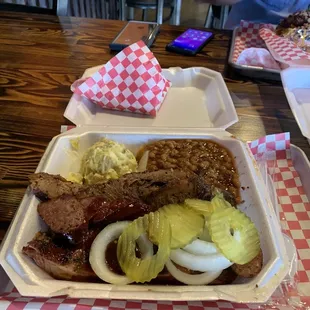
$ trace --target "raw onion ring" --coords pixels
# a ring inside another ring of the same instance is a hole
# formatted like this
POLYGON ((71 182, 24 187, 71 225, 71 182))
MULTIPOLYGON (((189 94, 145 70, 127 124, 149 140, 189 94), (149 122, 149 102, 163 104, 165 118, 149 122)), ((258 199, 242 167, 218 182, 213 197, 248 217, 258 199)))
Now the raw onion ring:
POLYGON ((174 278, 179 281, 185 284, 190 285, 204 285, 208 284, 214 280, 221 274, 222 270, 210 272, 206 272, 199 274, 189 274, 182 271, 176 267, 170 259, 167 260, 166 267, 167 269, 174 278))
MULTIPOLYGON (((99 278, 106 282, 113 284, 123 285, 128 284, 132 282, 127 276, 123 275, 119 275, 111 271, 106 261, 106 250, 108 245, 112 242, 119 238, 123 231, 131 222, 129 221, 123 221, 119 222, 113 223, 107 226, 100 232, 92 243, 90 252, 89 261, 93 270, 99 278)), ((138 246, 141 253, 141 257, 144 258, 149 257, 153 255, 153 244, 147 239, 146 235, 141 235, 137 241, 138 246)))
POLYGON ((183 249, 184 250, 189 253, 196 255, 206 255, 219 253, 219 251, 214 243, 196 239, 191 243, 185 246, 183 249))
POLYGON ((206 255, 195 255, 187 252, 181 249, 172 250, 170 255, 170 259, 177 264, 190 270, 204 272, 208 271, 213 272, 225 269, 231 266, 233 263, 228 260, 224 255, 218 253, 214 254, 206 255))

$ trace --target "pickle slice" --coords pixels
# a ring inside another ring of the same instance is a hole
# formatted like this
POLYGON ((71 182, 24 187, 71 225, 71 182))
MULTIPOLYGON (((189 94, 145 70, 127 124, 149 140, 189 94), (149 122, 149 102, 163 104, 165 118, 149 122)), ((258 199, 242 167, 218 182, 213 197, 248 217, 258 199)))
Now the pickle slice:
POLYGON ((260 250, 260 241, 258 232, 253 222, 242 212, 237 209, 232 207, 224 209, 218 209, 212 214, 208 223, 209 230, 212 240, 227 259, 241 265, 246 264, 257 256, 260 250))
POLYGON ((169 221, 171 228, 171 248, 174 249, 182 248, 191 242, 196 238, 202 233, 204 227, 205 221, 202 215, 193 210, 182 205, 175 204, 171 204, 163 207, 158 211, 165 215, 169 221))
POLYGON ((197 237, 201 240, 209 242, 213 242, 212 241, 209 231, 208 225, 208 221, 205 221, 205 225, 203 230, 201 234, 197 237))
POLYGON ((212 208, 211 201, 207 201, 198 199, 186 199, 184 203, 185 205, 186 206, 205 216, 209 216, 210 214, 210 209, 212 208))
POLYGON ((118 240, 117 253, 118 261, 123 271, 128 278, 136 282, 140 282, 142 283, 147 282, 156 277, 163 270, 164 266, 170 255, 171 231, 170 225, 168 220, 162 213, 157 211, 157 212, 147 214, 144 216, 137 219, 128 225, 126 229, 123 232, 118 240), (144 232, 152 242, 158 246, 157 254, 143 259, 136 257, 136 241, 144 232))
POLYGON ((230 203, 224 199, 222 194, 217 194, 211 201, 207 201, 196 199, 186 199, 185 201, 185 205, 193 209, 197 212, 203 215, 207 218, 209 218, 213 212, 219 209, 224 209, 228 207, 232 207, 230 203))

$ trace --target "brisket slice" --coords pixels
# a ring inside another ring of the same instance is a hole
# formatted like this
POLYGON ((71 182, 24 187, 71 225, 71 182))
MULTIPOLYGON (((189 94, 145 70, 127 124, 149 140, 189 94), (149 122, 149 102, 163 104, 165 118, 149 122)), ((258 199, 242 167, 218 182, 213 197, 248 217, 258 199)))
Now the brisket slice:
MULTIPOLYGON (((162 170, 151 172, 133 173, 127 174, 116 180, 111 180, 106 183, 100 183, 92 185, 82 185, 67 181, 59 175, 52 175, 45 173, 38 173, 30 176, 30 185, 35 195, 41 200, 54 199, 65 194, 74 196, 78 199, 82 199, 94 196, 104 196, 106 201, 125 200, 133 201, 137 200, 141 200, 146 203, 150 203, 157 207, 167 203, 176 203, 184 201, 184 198, 198 198, 206 200, 210 200, 213 195, 211 187, 205 183, 203 177, 183 171, 162 170)), ((230 193, 223 191, 225 197, 232 205, 236 205, 235 199, 230 193)))
POLYGON ((82 198, 101 195, 105 187, 105 183, 101 183, 92 185, 83 185, 68 181, 64 178, 59 175, 53 175, 46 173, 42 172, 40 173, 36 173, 29 176, 30 186, 33 192, 40 200, 44 201, 49 199, 53 199, 66 194, 69 195, 77 196, 80 198, 82 198))
POLYGON ((119 201, 107 202, 104 197, 100 196, 87 198, 79 200, 74 196, 68 195, 63 195, 57 198, 38 204, 38 213, 56 236, 62 235, 69 243, 76 244, 80 243, 91 224, 101 227, 106 224, 120 220, 133 220, 152 211, 151 207, 138 201, 134 202, 126 201, 119 201))
POLYGON ((83 230, 88 229, 88 224, 87 211, 81 202, 75 198, 75 196, 65 194, 55 199, 50 200, 39 204, 37 209, 40 216, 53 232, 58 233, 69 233, 76 230, 83 230))
POLYGON ((81 232, 88 229, 89 225, 98 223, 107 224, 114 221, 125 220, 132 220, 149 212, 154 211, 167 204, 176 203, 182 203, 187 198, 198 198, 208 200, 212 199, 213 189, 204 182, 203 178, 195 174, 191 174, 181 171, 157 171, 155 172, 131 173, 124 176, 116 180, 112 180, 106 183, 102 189, 100 196, 94 196, 84 197, 84 191, 81 199, 80 190, 75 195, 65 194, 58 197, 42 203, 38 204, 38 212, 44 221, 54 233, 63 234, 72 239, 73 243, 78 243, 80 238, 81 232))
POLYGON ((33 191, 39 198, 52 199, 60 196, 66 194, 75 196, 80 199, 92 196, 105 196, 107 201, 122 200, 137 200, 148 196, 153 193, 167 188, 171 188, 175 185, 179 185, 180 182, 185 180, 192 181, 197 180, 198 176, 194 174, 190 174, 182 171, 160 170, 162 171, 134 173, 127 174, 116 180, 111 180, 106 183, 102 183, 91 185, 82 185, 67 181, 59 175, 52 175, 45 173, 40 173, 34 174, 29 177, 30 181, 30 185, 33 191))
MULTIPOLYGON (((85 282, 91 282, 98 281, 98 278, 92 270, 88 260, 89 254, 89 249, 85 249, 83 246, 80 248, 64 248, 56 245, 46 233, 39 232, 32 241, 31 241, 22 249, 23 253, 34 260, 36 264, 50 275, 56 279, 65 280, 69 280, 85 282)), ((91 244, 98 232, 87 233, 89 241, 87 242, 91 244)), ((87 248, 89 245, 85 245, 87 248)))
POLYGON ((65 179, 59 175, 51 175, 47 173, 36 173, 29 176, 30 185, 34 194, 41 200, 45 200, 55 198, 64 194, 75 195, 79 191, 82 186, 80 184, 69 182, 65 179))
POLYGON ((110 180, 106 185, 104 189, 103 195, 108 201, 123 200, 123 199, 133 201, 139 200, 152 206, 155 210, 166 204, 173 203, 181 203, 187 198, 196 198, 211 197, 211 187, 204 183, 203 179, 195 174, 191 174, 187 172, 176 170, 159 170, 161 171, 149 172, 133 173, 127 174, 116 180, 110 180))

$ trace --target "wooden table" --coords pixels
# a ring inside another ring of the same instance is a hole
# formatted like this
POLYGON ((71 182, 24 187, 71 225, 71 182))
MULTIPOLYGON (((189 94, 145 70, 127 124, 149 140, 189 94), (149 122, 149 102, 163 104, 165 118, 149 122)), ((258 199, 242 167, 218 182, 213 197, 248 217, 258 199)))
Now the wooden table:
MULTIPOLYGON (((0 241, 3 238, 27 186, 27 176, 34 171, 47 145, 53 136, 59 134, 61 124, 71 124, 62 116, 71 95, 70 86, 83 72, 86 68, 105 63, 112 55, 109 50, 108 45, 123 26, 124 22, 116 21, 75 18, 0 12, 0 158, 0 241)), ((310 156, 310 148, 308 142, 302 135, 288 105, 281 83, 256 81, 236 76, 228 68, 227 61, 231 37, 231 31, 216 31, 214 40, 210 42, 197 57, 187 57, 166 52, 165 45, 184 31, 185 27, 168 26, 164 24, 152 50, 163 68, 178 66, 184 67, 203 66, 221 72, 224 77, 237 109, 240 121, 230 128, 230 132, 245 140, 252 140, 268 134, 291 131, 291 142, 300 147, 310 156)))

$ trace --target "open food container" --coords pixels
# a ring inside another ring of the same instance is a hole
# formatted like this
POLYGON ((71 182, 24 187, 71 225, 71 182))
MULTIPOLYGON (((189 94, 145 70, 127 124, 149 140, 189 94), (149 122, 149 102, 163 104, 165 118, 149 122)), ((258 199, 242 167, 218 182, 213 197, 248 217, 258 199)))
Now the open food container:
MULTIPOLYGON (((40 161, 37 172, 46 172, 67 177, 70 172, 78 172, 80 156, 86 149, 103 137, 125 144, 135 155, 145 143, 162 139, 177 139, 182 138, 209 139, 217 142, 229 149, 235 158, 241 184, 244 188, 241 192, 241 196, 244 201, 238 208, 251 218, 259 231, 264 260, 263 270, 254 279, 238 280, 231 285, 185 286, 149 285, 129 285, 119 286, 101 283, 84 283, 56 280, 43 271, 29 258, 21 253, 22 247, 30 241, 37 232, 46 228, 37 211, 38 200, 31 192, 27 190, 10 228, 2 245, 0 256, 1 264, 20 293, 25 296, 38 296, 47 297, 61 295, 82 298, 92 298, 160 300, 215 300, 222 299, 235 302, 249 303, 264 302, 270 297, 287 273, 288 263, 282 233, 257 165, 247 145, 226 131, 228 127, 238 121, 237 114, 222 76, 217 72, 203 68, 192 68, 187 69, 173 68, 163 70, 163 74, 172 82, 172 86, 156 119, 143 116, 112 111, 103 110, 91 102, 76 95, 72 96, 64 115, 78 127, 53 138, 40 161), (79 138, 79 148, 76 154, 72 154, 70 140, 79 138)), ((92 68, 85 72, 84 77, 88 76, 99 68, 92 68)))
POLYGON ((284 90, 289 104, 293 114, 303 135, 307 138, 310 144, 310 67, 292 67, 281 71, 281 77, 283 85, 284 90))

